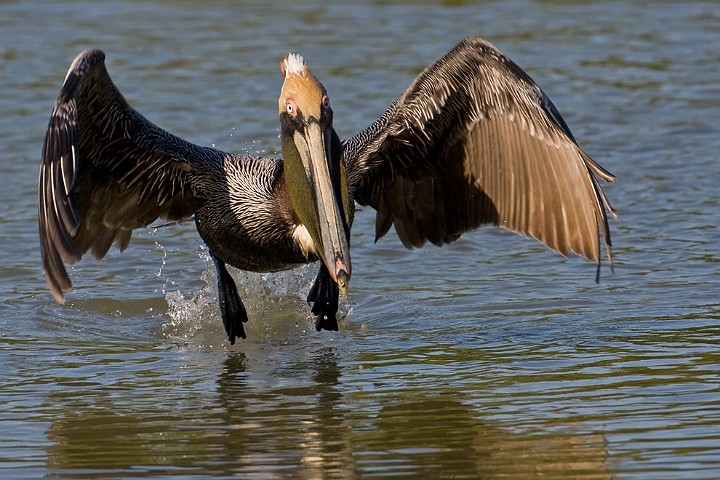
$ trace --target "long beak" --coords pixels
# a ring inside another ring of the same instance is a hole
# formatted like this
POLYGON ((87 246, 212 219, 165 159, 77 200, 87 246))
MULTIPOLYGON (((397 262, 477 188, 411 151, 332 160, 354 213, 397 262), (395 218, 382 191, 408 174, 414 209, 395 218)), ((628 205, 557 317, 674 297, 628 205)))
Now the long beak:
POLYGON ((306 210, 306 216, 312 217, 302 219, 315 243, 317 253, 338 285, 342 293, 346 296, 351 273, 351 264, 348 240, 349 229, 343 199, 348 194, 342 190, 346 187, 340 159, 334 159, 332 149, 332 128, 323 130, 318 121, 312 118, 306 124, 303 131, 298 130, 294 132, 293 139, 301 158, 307 176, 310 189, 309 195, 312 199, 313 208, 306 210))

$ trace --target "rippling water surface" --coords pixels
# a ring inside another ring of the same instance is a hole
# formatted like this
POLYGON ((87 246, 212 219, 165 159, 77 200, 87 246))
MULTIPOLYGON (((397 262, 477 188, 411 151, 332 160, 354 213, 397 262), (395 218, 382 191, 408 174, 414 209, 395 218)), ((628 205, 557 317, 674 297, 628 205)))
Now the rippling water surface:
POLYGON ((720 479, 720 248, 717 244, 720 131, 720 11, 714 1, 527 1, 378 2, 343 7, 316 3, 116 0, 112 1, 0 1, 0 143, 2 266, 0 305, 0 473, 3 478, 337 478, 407 476, 459 478, 567 478, 720 479), (124 254, 113 251, 102 263, 86 259, 70 271, 75 284, 65 305, 55 305, 43 282, 36 229, 36 182, 42 139, 52 105, 73 55, 90 46, 105 49, 110 74, 132 104, 155 123, 191 141, 230 150, 276 154, 279 147, 276 103, 280 85, 279 58, 289 51, 301 52, 331 93, 339 135, 350 136, 376 118, 422 68, 467 35, 482 34, 528 71, 555 101, 584 149, 621 179, 606 190, 621 216, 614 222, 615 274, 604 268, 600 285, 594 283, 595 267, 576 258, 565 260, 532 241, 487 227, 447 247, 405 251, 391 234, 373 246, 373 213, 360 211, 353 234, 353 281, 340 332, 315 332, 304 299, 316 267, 275 275, 235 274, 251 316, 247 340, 227 345, 217 310, 213 271, 192 224, 140 231, 124 254))

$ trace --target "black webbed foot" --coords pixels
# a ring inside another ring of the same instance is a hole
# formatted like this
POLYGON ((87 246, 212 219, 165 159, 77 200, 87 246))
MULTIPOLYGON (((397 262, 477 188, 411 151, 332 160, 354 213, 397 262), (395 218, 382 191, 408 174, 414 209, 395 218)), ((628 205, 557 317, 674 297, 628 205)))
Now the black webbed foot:
POLYGON ((235 282, 229 273, 224 262, 211 253, 212 258, 216 268, 218 287, 218 297, 222 320, 231 345, 235 343, 236 337, 247 338, 242 324, 248 321, 246 310, 239 296, 235 282))
POLYGON ((334 331, 339 331, 336 315, 338 310, 339 296, 339 289, 337 283, 333 281, 325 265, 323 263, 314 283, 309 292, 307 299, 308 303, 313 303, 312 312, 316 317, 316 321, 315 326, 317 331, 325 330, 334 331))

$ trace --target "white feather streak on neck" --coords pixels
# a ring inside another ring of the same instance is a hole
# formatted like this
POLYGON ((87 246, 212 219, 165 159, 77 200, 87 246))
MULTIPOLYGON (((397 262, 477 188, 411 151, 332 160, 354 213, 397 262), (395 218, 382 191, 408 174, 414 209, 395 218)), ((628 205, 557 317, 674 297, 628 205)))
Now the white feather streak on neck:
POLYGON ((308 258, 310 253, 318 255, 317 249, 315 244, 307 229, 304 225, 300 224, 295 226, 292 235, 294 240, 299 246, 304 256, 308 258))

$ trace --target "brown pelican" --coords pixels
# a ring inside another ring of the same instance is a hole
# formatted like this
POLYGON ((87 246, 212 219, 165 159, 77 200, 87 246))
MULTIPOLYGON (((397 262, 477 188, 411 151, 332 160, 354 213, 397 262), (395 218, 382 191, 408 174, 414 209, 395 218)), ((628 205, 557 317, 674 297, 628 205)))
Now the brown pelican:
POLYGON ((615 214, 597 180, 612 181, 616 178, 582 151, 551 100, 522 69, 482 38, 467 38, 422 72, 374 123, 342 142, 333 127, 333 113, 327 92, 299 55, 290 54, 281 61, 283 83, 278 101, 283 159, 227 153, 189 143, 157 127, 129 106, 108 75, 101 50, 80 52, 71 65, 53 109, 44 143, 39 181, 39 232, 44 269, 51 292, 60 303, 71 283, 64 264, 74 264, 88 251, 99 260, 114 242, 121 252, 128 246, 133 229, 146 227, 158 218, 171 221, 192 217, 216 267, 221 316, 230 342, 245 335, 246 312, 226 264, 248 271, 271 272, 321 260, 320 270, 308 296, 318 329, 336 330, 339 292, 346 293, 351 275, 349 236, 356 202, 376 209, 376 241, 392 227, 407 248, 454 242, 464 232, 490 223, 534 238, 567 257, 571 251, 599 264, 603 239, 612 266, 608 214, 615 214))

